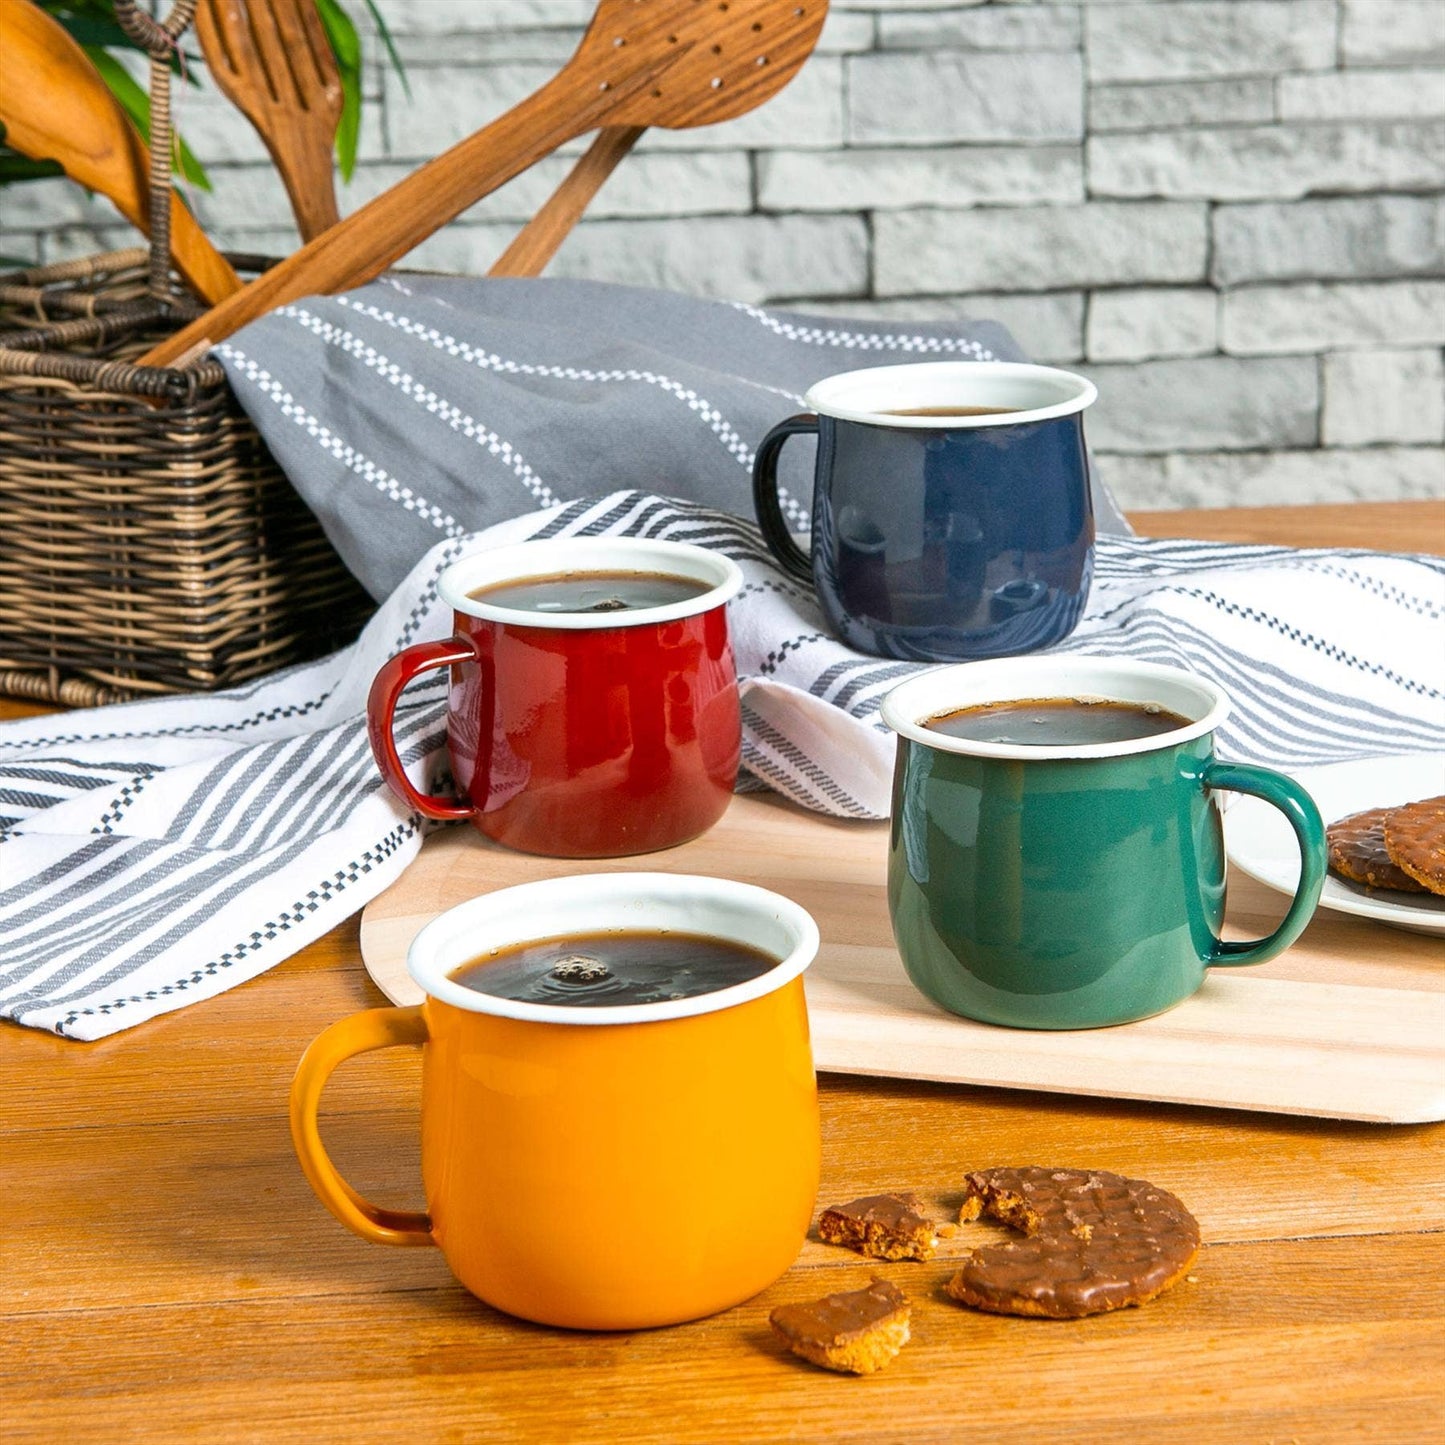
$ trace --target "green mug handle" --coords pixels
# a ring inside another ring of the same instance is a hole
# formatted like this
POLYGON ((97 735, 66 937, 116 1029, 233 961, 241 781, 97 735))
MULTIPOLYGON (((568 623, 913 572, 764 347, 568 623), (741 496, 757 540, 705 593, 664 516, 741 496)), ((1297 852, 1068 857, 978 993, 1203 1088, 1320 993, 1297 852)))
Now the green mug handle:
POLYGON ((1293 829, 1300 848, 1301 862, 1300 879, 1292 901, 1280 925, 1265 938, 1247 942, 1229 942, 1216 939, 1205 962, 1209 966, 1242 966, 1263 963, 1282 953, 1301 934, 1315 910, 1325 878, 1327 859, 1324 825, 1313 799, 1297 782, 1275 771, 1251 765, 1214 761, 1207 764, 1201 781, 1206 788, 1226 789, 1258 797, 1282 811, 1293 829))

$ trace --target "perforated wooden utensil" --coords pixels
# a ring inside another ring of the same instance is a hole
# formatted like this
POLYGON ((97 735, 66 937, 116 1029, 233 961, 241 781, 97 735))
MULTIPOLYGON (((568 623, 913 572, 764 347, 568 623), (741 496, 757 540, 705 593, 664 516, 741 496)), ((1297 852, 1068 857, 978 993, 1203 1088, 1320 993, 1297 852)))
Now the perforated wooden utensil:
POLYGON ((682 128, 718 122, 748 112, 781 89, 810 55, 826 14, 827 0, 602 0, 575 54, 552 80, 513 109, 413 173, 147 354, 144 364, 165 365, 205 342, 217 342, 271 309, 309 294, 334 292, 372 278, 466 208, 571 138, 601 125, 682 128))
POLYGON ((313 0, 200 0, 196 16, 197 32, 210 73, 223 93, 247 116, 265 144, 286 189, 303 239, 309 241, 337 222, 339 214, 335 195, 332 152, 344 102, 339 71, 313 0))
MULTIPOLYGON (((146 149, 142 139, 83 50, 56 20, 28 0, 0 0, 0 118, 8 145, 29 157, 57 161, 74 181, 109 198, 124 216, 148 236, 151 230, 151 186, 146 149)), ((169 147, 165 147, 171 256, 184 278, 205 301, 215 303, 241 290, 241 282, 232 268, 210 242, 168 184, 169 147)))

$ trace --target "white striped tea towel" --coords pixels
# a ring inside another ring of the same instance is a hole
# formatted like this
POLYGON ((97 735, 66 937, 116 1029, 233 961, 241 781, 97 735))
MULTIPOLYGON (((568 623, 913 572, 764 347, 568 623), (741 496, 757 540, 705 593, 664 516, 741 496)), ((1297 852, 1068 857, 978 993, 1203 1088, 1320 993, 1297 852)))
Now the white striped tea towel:
MULTIPOLYGON (((696 542, 728 552, 747 578, 730 616, 744 692, 744 786, 766 784, 814 810, 863 819, 886 814, 893 742, 877 717, 881 697, 918 666, 854 654, 827 634, 812 596, 773 567, 754 529, 730 514, 630 491, 531 514, 432 547, 350 648, 220 695, 184 696, 0 725, 0 1016, 79 1039, 95 1039, 220 992, 264 972, 353 913, 397 878, 419 848, 425 825, 382 787, 368 749, 363 712, 369 683, 384 658, 415 641, 446 635, 451 619, 435 593, 438 573, 464 552, 534 536, 629 533, 696 542)), ((1101 537, 1086 617, 1061 650, 1133 657, 1181 665, 1217 680, 1236 704, 1217 741, 1224 756, 1288 768, 1374 754, 1445 751, 1445 564, 1433 558, 1101 537)), ((444 676, 437 674, 411 688, 396 716, 399 750, 416 778, 435 787, 444 766, 444 676)))

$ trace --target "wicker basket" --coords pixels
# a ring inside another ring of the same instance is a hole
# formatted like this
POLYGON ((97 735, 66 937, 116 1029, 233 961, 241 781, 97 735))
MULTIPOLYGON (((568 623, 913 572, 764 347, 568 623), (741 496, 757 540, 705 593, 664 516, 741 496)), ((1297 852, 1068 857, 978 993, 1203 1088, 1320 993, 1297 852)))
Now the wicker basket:
POLYGON ((221 366, 208 360, 183 370, 135 367, 127 362, 196 313, 184 306, 157 303, 147 285, 148 252, 137 249, 0 277, 0 693, 83 706, 163 692, 218 689, 330 649, 353 637, 373 604, 345 568, 230 392, 221 366))

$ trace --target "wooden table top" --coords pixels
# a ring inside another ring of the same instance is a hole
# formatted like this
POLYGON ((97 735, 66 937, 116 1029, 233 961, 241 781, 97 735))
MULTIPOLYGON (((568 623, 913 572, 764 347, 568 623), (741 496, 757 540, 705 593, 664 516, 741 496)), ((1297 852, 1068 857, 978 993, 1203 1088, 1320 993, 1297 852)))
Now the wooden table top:
MULTIPOLYGON (((712 1319, 668 1330, 615 1335, 574 1334, 518 1323, 480 1304, 453 1282, 438 1251, 377 1248, 344 1231, 313 1196, 294 1161, 287 1129, 288 1082, 305 1043, 336 1017, 383 1001, 359 965, 355 919, 274 970, 220 997, 90 1045, 0 1025, 0 1339, 0 1440, 278 1440, 957 1441, 1048 1430, 1075 1442, 1414 1442, 1438 1436, 1445 1409, 1445 1125, 1397 1128, 854 1078, 822 1078, 823 1204, 904 1185, 953 1202, 966 1169, 1013 1162, 1097 1167, 1152 1180, 1176 1192, 1198 1213, 1207 1245, 1187 1282, 1145 1308, 1068 1324, 985 1316, 945 1301, 946 1260, 879 1266, 914 1298, 914 1339, 888 1369, 863 1379, 824 1374, 783 1352, 765 1323, 773 1305, 863 1286, 870 1263, 811 1242, 787 1276, 757 1299, 712 1319)), ((328 1089, 323 1119, 328 1144, 344 1173, 371 1199, 417 1207, 418 1056, 395 1049, 350 1063, 328 1089)), ((1445 552, 1445 505, 1429 502, 1135 515, 1146 534, 1445 552)), ((578 1229, 629 1228, 578 1199, 578 1229)), ((0 700, 0 719, 41 710, 0 700)))

